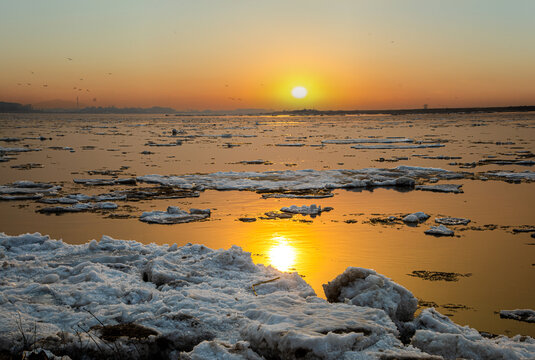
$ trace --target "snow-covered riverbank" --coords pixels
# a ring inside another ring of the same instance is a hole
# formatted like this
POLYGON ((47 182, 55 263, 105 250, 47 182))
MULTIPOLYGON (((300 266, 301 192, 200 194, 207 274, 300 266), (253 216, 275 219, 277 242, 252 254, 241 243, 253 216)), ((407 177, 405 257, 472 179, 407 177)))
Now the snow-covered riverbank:
POLYGON ((328 301, 317 297, 311 287, 296 273, 282 273, 273 268, 253 264, 250 254, 236 247, 225 250, 212 250, 202 245, 170 246, 146 245, 133 241, 115 240, 105 236, 83 245, 70 245, 39 234, 12 236, 0 234, 0 350, 15 354, 31 348, 45 348, 58 355, 68 355, 74 358, 99 358, 121 354, 129 358, 141 358, 149 355, 167 358, 201 359, 216 358, 239 359, 295 359, 392 359, 396 358, 427 359, 454 359, 460 357, 474 359, 529 359, 535 357, 535 340, 528 337, 485 337, 472 328, 458 326, 433 309, 425 309, 413 320, 417 301, 408 290, 372 270, 351 268, 325 286, 328 301))

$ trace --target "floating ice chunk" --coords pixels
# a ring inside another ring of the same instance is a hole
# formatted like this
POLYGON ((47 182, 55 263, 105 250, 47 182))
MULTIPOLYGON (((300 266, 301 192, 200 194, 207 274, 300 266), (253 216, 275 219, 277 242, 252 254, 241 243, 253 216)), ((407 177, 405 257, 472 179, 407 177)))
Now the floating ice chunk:
POLYGON ((47 207, 36 210, 36 212, 48 214, 56 214, 67 213, 82 212, 101 209, 114 209, 119 208, 117 204, 110 202, 103 202, 99 203, 77 203, 71 206, 63 206, 47 207))
POLYGON ((444 217, 442 218, 435 218, 435 222, 440 224, 447 225, 466 225, 472 221, 470 219, 451 217, 444 217))
POLYGON ((422 212, 415 212, 404 217, 402 220, 407 223, 417 223, 422 222, 428 219, 430 216, 422 212))
POLYGON ((182 145, 182 141, 180 140, 176 140, 175 142, 169 143, 157 143, 150 141, 145 144, 146 146, 161 147, 179 146, 182 145))
POLYGON ((39 200, 40 203, 51 204, 74 204, 78 203, 78 200, 68 197, 59 197, 57 198, 46 198, 39 200))
POLYGON ((322 209, 321 206, 317 206, 316 204, 309 205, 311 206, 304 205, 300 207, 296 206, 297 205, 292 205, 289 207, 281 207, 280 211, 294 214, 311 215, 318 215, 322 213, 322 212, 334 210, 330 207, 326 207, 322 209))
POLYGON ((328 302, 344 302, 347 300, 350 304, 375 308, 384 310, 394 322, 404 322, 411 321, 417 308, 418 301, 411 292, 383 275, 377 273, 373 270, 355 267, 349 267, 342 274, 323 286, 328 302))
POLYGON ((484 174, 487 177, 491 178, 493 177, 498 178, 502 178, 508 180, 525 180, 534 181, 535 179, 535 172, 527 171, 523 171, 525 172, 488 172, 484 174))
POLYGON ((47 183, 38 183, 31 181, 18 181, 13 183, 5 185, 0 185, 0 200, 14 200, 37 199, 45 195, 53 195, 57 193, 57 191, 61 189, 61 186, 57 186, 53 184, 47 183))
POLYGON ((432 148, 443 147, 446 145, 442 144, 422 144, 400 145, 393 145, 386 144, 382 145, 357 145, 351 146, 351 148, 356 149, 362 150, 371 149, 407 149, 428 148, 432 148))
POLYGON ((360 138, 358 139, 332 139, 322 140, 322 143, 327 144, 352 144, 373 143, 411 143, 415 140, 408 138, 360 138))
POLYGON ((19 200, 35 200, 40 199, 45 195, 37 193, 39 194, 30 194, 10 195, 0 195, 0 200, 4 201, 19 200))
POLYGON ((529 309, 516 309, 514 310, 501 310, 500 313, 500 318, 512 319, 520 321, 522 321, 530 323, 535 323, 535 310, 529 309))
POLYGON ((8 148, 0 146, 0 154, 5 153, 14 153, 27 152, 36 151, 40 151, 43 149, 37 148, 20 147, 14 148, 16 147, 8 148))
POLYGON ((118 205, 112 202, 99 202, 101 203, 94 204, 93 207, 95 209, 117 209, 118 207, 118 205))
POLYGON ((285 142, 287 143, 283 143, 275 144, 275 146, 283 147, 287 146, 288 147, 301 147, 306 145, 303 143, 297 143, 285 142))
POLYGON ((417 190, 448 193, 463 193, 463 192, 462 188, 461 190, 462 184, 439 184, 435 185, 418 185, 414 188, 417 190))
POLYGON ((117 179, 73 179, 74 183, 86 185, 91 186, 97 186, 120 185, 136 185, 137 183, 136 178, 121 178, 117 179))
POLYGON ((452 236, 454 235, 454 231, 450 229, 443 225, 439 225, 439 226, 432 227, 424 232, 425 234, 439 236, 452 236))
POLYGON ((145 212, 140 216, 140 220, 144 222, 162 224, 172 224, 185 223, 204 219, 210 216, 210 209, 190 209, 190 214, 186 211, 182 210, 178 207, 174 206, 169 206, 166 211, 159 211, 145 212))
POLYGON ((238 162, 239 164, 254 165, 270 165, 274 164, 272 162, 260 159, 256 160, 246 160, 238 162))

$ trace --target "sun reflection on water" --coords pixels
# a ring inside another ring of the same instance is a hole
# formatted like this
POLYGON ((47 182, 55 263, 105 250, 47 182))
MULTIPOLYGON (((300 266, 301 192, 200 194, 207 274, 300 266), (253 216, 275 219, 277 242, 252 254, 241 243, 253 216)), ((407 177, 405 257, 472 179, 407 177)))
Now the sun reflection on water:
POLYGON ((281 236, 274 236, 272 239, 273 243, 268 252, 269 261, 272 266, 281 271, 286 272, 293 270, 295 265, 296 255, 296 250, 288 241, 285 237, 281 236))

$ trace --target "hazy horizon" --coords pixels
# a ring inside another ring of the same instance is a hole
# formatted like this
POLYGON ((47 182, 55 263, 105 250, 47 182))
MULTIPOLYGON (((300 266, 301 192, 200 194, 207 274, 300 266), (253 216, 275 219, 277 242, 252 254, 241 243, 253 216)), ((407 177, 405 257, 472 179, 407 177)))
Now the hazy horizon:
POLYGON ((252 3, 243 1, 221 2, 207 0, 195 2, 109 2, 71 3, 63 0, 43 3, 8 2, 0 4, 0 35, 3 51, 0 79, 0 100, 32 104, 57 100, 76 102, 89 106, 146 107, 154 106, 171 107, 179 111, 195 109, 229 110, 242 108, 283 109, 379 109, 435 107, 472 107, 530 105, 535 97, 535 47, 529 46, 535 29, 531 16, 535 11, 535 3, 530 1, 501 2, 497 1, 448 2, 343 1, 333 2, 309 1, 252 3), (308 95, 302 99, 293 98, 289 92, 295 85, 308 88, 308 95))

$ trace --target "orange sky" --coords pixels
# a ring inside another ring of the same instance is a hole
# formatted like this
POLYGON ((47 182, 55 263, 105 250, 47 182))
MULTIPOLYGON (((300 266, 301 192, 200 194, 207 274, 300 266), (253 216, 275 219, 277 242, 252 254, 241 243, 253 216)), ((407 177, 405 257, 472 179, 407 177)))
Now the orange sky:
POLYGON ((535 48, 533 44, 535 1, 514 1, 514 7, 504 1, 358 1, 342 0, 333 2, 305 0, 267 2, 199 0, 195 2, 185 1, 133 2, 128 1, 73 3, 67 1, 31 2, 4 2, 0 4, 0 42, 2 46, 0 81, 0 101, 36 103, 58 99, 75 102, 77 95, 83 105, 108 106, 169 106, 179 110, 252 108, 279 109, 313 108, 322 109, 354 109, 430 107, 487 106, 535 104, 535 48), (310 93, 305 99, 295 99, 289 94, 293 86, 305 86, 310 93))

